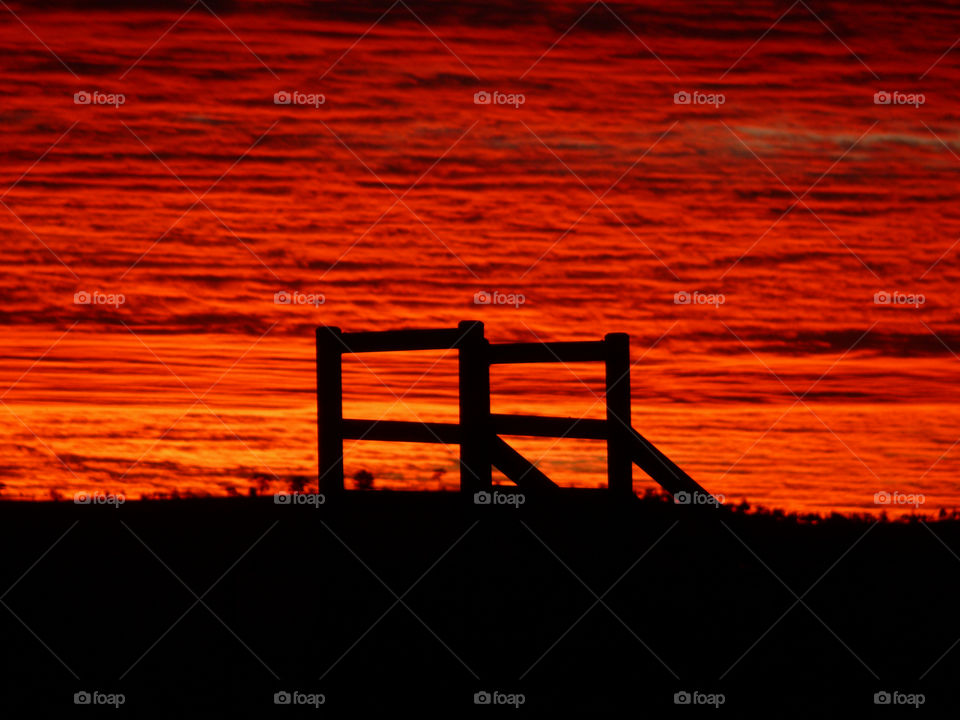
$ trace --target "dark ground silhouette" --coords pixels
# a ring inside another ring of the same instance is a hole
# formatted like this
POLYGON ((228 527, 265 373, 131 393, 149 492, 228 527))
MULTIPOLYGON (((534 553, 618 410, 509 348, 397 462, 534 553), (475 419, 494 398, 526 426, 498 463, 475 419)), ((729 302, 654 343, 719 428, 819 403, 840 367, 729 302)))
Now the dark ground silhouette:
POLYGON ((960 618, 956 611, 960 572, 960 521, 884 523, 838 517, 810 525, 787 518, 682 506, 658 500, 614 502, 602 493, 527 499, 523 504, 476 505, 457 494, 352 493, 323 505, 275 504, 273 497, 132 502, 116 507, 67 503, 0 503, 0 541, 5 549, 0 567, 3 686, 0 707, 6 717, 38 716, 45 710, 142 717, 250 717, 333 714, 350 716, 362 710, 444 710, 462 714, 516 711, 510 706, 475 705, 475 693, 488 692, 498 702, 523 699, 519 713, 549 710, 701 713, 741 716, 752 710, 779 718, 911 710, 874 705, 875 692, 924 693, 924 711, 960 708, 955 679, 960 668, 960 618), (76 692, 124 693, 120 709, 74 705, 76 692), (723 694, 720 709, 675 705, 678 691, 702 702, 723 694), (324 696, 322 708, 275 706, 278 691, 302 703, 324 696))

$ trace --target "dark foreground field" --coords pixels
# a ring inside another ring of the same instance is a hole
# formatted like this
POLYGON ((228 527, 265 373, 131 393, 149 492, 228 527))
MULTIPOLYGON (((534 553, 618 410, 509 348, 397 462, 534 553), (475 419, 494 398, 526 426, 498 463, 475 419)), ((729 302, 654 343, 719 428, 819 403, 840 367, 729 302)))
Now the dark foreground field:
POLYGON ((886 523, 836 519, 809 526, 780 518, 693 508, 652 501, 612 505, 600 495, 481 507, 449 495, 365 493, 318 506, 275 504, 272 498, 130 502, 118 507, 66 503, 0 504, 2 659, 0 717, 68 716, 213 717, 348 716, 405 709, 484 715, 566 710, 628 715, 743 716, 752 709, 774 717, 942 714, 960 709, 960 617, 956 611, 960 571, 960 522, 886 523))

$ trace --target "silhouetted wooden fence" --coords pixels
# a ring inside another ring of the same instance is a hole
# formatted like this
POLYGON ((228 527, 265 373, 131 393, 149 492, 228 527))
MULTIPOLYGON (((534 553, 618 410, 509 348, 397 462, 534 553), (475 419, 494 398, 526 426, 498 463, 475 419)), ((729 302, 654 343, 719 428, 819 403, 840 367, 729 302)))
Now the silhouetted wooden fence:
POLYGON ((335 327, 320 327, 316 330, 319 491, 327 495, 344 491, 343 440, 358 440, 458 444, 460 448, 460 490, 469 493, 491 488, 493 466, 525 491, 538 492, 557 487, 542 471, 506 443, 499 435, 606 440, 608 490, 624 497, 633 494, 632 468, 634 463, 669 492, 706 493, 705 489, 631 427, 629 335, 612 332, 599 341, 491 344, 484 336, 483 322, 465 321, 456 328, 345 333, 335 327), (342 415, 342 355, 355 353, 457 349, 459 358, 459 423, 345 419, 342 415), (490 366, 495 364, 584 362, 604 362, 606 419, 595 419, 498 414, 490 413, 490 366))

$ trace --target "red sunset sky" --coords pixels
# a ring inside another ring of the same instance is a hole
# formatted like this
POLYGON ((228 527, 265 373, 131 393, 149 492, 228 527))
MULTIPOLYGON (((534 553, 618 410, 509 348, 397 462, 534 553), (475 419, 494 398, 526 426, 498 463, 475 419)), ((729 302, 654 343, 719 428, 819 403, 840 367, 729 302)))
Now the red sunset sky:
MULTIPOLYGON (((925 513, 958 506, 960 330, 958 319, 960 11, 948 4, 798 3, 419 3, 302 4, 174 2, 140 6, 9 3, 0 8, 2 147, 0 151, 0 319, 0 498, 42 499, 91 489, 139 495, 246 493, 252 485, 279 489, 316 472, 313 328, 322 323, 358 330, 455 325, 460 319, 482 319, 493 341, 591 339, 619 330, 632 337, 634 424, 704 486, 733 500, 803 511, 877 512, 875 492, 923 493, 925 513), (474 305, 478 290, 523 295, 523 305, 474 305), (281 292, 324 296, 321 305, 276 304, 281 292), (275 104, 277 91, 324 97, 314 104, 275 104), (478 91, 523 97, 524 102, 477 104, 478 91), (76 293, 123 298, 122 304, 77 304, 76 293), (677 292, 721 297, 713 304, 677 304, 677 292)), ((455 420, 455 354, 422 353, 347 363, 345 412, 355 416, 455 420)), ((601 417, 599 370, 575 367, 493 372, 494 410, 601 417)), ((367 468, 379 487, 455 488, 457 448, 363 444, 347 447, 347 475, 367 468)), ((564 485, 602 483, 603 446, 595 442, 516 441, 515 445, 564 485)))

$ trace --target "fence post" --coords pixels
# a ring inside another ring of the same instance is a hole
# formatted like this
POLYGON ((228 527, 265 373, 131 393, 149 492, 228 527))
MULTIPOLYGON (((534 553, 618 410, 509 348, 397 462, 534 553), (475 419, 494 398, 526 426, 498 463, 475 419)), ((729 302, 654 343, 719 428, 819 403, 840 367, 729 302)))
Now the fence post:
POLYGON ((344 349, 341 328, 320 326, 316 330, 317 430, 318 436, 318 492, 328 496, 342 492, 344 487, 342 407, 342 353, 344 349))
POLYGON ((608 489, 617 496, 633 494, 632 462, 627 428, 631 426, 631 397, 629 335, 624 333, 610 333, 605 336, 605 381, 606 415, 608 435, 607 440, 607 459, 608 489))
POLYGON ((459 392, 460 454, 460 490, 464 493, 472 493, 490 488, 492 484, 492 473, 490 446, 492 428, 490 420, 490 392, 488 342, 484 337, 484 323, 477 321, 465 321, 457 324, 462 336, 459 342, 459 392))

